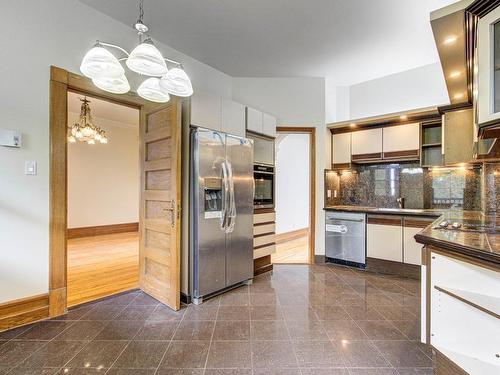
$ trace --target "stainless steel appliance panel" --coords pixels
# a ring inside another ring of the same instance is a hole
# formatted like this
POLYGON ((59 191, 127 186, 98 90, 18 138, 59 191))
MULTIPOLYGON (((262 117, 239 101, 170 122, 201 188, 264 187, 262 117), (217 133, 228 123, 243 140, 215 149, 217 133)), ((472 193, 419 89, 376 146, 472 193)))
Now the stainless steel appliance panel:
POLYGON ((250 140, 229 135, 226 135, 226 158, 227 164, 233 179, 234 189, 235 217, 229 217, 229 223, 234 225, 231 231, 226 232, 226 282, 227 286, 233 285, 239 282, 253 278, 253 196, 254 192, 253 181, 253 148, 250 140))
POLYGON ((222 167, 225 160, 225 134, 203 129, 192 132, 193 162, 192 187, 193 197, 192 205, 193 235, 193 295, 197 297, 212 293, 226 286, 225 268, 226 254, 226 239, 225 232, 221 227, 222 207, 220 203, 214 205, 213 200, 221 200, 223 192, 223 172, 222 167))
POLYGON ((366 265, 366 215, 357 213, 326 212, 326 226, 325 230, 326 236, 326 245, 325 254, 327 258, 341 262, 350 263, 354 263, 358 265, 366 265))

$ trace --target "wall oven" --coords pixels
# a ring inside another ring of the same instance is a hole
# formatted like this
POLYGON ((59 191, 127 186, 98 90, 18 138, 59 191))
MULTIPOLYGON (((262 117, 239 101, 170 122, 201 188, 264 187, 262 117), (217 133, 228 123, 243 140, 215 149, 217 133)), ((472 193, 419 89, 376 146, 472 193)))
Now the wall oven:
POLYGON ((275 181, 274 166, 255 164, 254 167, 254 181, 255 185, 254 202, 254 208, 274 208, 274 185, 275 181))

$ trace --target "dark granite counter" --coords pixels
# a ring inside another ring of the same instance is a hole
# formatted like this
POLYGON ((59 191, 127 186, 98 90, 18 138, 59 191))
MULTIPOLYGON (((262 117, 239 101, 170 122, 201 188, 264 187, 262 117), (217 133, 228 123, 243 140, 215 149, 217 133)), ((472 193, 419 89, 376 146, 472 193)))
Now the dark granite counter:
POLYGON ((327 211, 355 212, 363 213, 376 214, 390 215, 407 216, 416 216, 433 217, 437 218, 443 214, 443 210, 435 209, 409 209, 387 208, 381 208, 360 206, 336 205, 334 206, 328 206, 324 208, 327 211))
POLYGON ((432 245, 448 251, 457 253, 500 265, 500 217, 492 216, 485 216, 479 211, 438 210, 430 209, 388 209, 358 206, 348 206, 340 205, 338 206, 330 206, 323 208, 328 211, 358 212, 362 213, 375 214, 407 216, 420 216, 435 217, 436 219, 433 223, 425 228, 415 236, 416 241, 425 245, 432 245), (479 226, 478 229, 465 230, 441 229, 435 229, 436 225, 443 220, 447 220, 451 223, 455 222, 459 222, 466 226, 479 226))

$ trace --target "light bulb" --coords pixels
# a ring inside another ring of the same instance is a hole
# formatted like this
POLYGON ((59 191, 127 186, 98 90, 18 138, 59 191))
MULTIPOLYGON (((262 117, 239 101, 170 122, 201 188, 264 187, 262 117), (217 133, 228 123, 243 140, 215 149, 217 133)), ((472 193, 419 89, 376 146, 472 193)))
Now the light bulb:
POLYGON ((86 76, 93 79, 103 77, 119 77, 124 74, 124 69, 116 57, 103 47, 95 46, 87 52, 82 60, 80 71, 86 76))
POLYGON ((99 141, 101 138, 101 134, 99 133, 97 133, 94 137, 96 141, 99 141))
POLYGON ((162 103, 167 103, 170 99, 169 94, 162 89, 159 84, 160 80, 157 78, 147 78, 139 87, 137 92, 141 97, 150 101, 162 103))
POLYGON ((72 135, 68 137, 68 142, 70 143, 74 143, 76 142, 76 138, 72 135))
POLYGON ((91 139, 87 141, 88 142, 86 143, 91 145, 95 144, 95 140, 93 139, 91 139))
POLYGON ((123 73, 120 77, 101 77, 92 79, 93 83, 99 88, 105 91, 117 94, 122 94, 126 93, 130 90, 130 86, 126 77, 123 73))
POLYGON ((87 137, 91 136, 93 132, 91 128, 89 126, 85 126, 82 130, 82 132, 83 136, 87 137))
POLYGON ((149 38, 133 49, 126 61, 126 64, 129 69, 137 73, 150 76, 161 76, 167 73, 168 71, 165 61, 159 50, 154 45, 151 39, 149 38))
POLYGON ((190 80, 185 71, 180 68, 174 68, 169 70, 167 74, 161 78, 160 82, 160 86, 165 90, 171 94, 181 97, 190 97, 193 93, 193 89, 192 84, 190 80))
POLYGON ((79 130, 77 130, 75 134, 75 137, 78 139, 83 137, 83 135, 81 131, 79 130))
POLYGON ((105 137, 104 137, 100 139, 100 143, 105 144, 109 143, 108 142, 108 139, 105 137))

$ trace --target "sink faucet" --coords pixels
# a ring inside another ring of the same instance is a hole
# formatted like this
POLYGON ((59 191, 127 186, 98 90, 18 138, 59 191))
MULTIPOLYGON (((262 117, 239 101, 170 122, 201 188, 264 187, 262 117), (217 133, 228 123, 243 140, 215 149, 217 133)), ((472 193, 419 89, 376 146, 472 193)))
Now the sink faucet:
POLYGON ((403 197, 398 197, 397 200, 398 205, 400 209, 404 209, 405 203, 405 198, 403 197))

